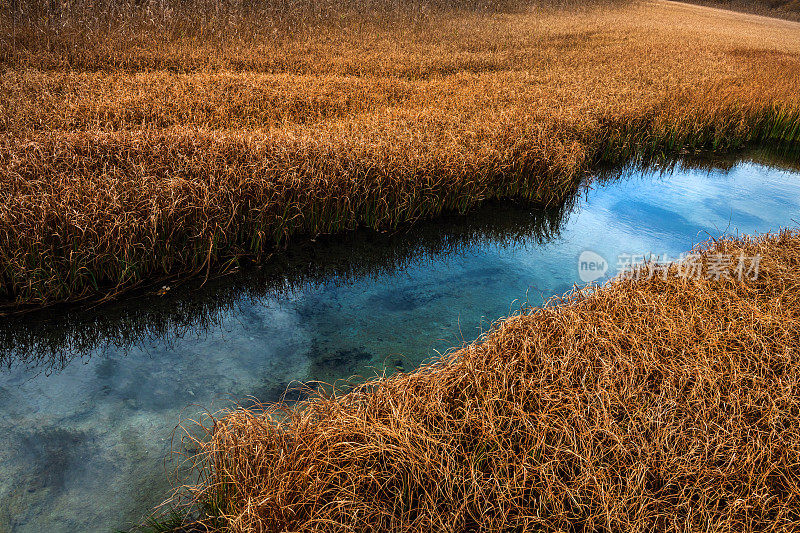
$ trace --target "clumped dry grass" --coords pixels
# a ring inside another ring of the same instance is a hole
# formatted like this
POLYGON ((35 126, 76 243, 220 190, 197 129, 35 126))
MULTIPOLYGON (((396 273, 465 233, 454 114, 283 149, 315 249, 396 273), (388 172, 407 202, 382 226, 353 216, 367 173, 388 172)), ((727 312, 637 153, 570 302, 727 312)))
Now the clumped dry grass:
POLYGON ((41 7, 38 18, 4 15, 0 24, 0 297, 14 305, 94 298, 164 276, 223 270, 244 256, 259 258, 298 234, 332 233, 359 227, 388 228, 452 210, 462 212, 484 199, 514 196, 552 205, 571 193, 579 180, 600 163, 700 149, 723 150, 758 141, 796 141, 800 135, 800 26, 793 23, 670 3, 540 5, 508 4, 499 10, 476 3, 395 3, 366 12, 308 2, 299 14, 254 11, 246 3, 171 12, 144 1, 128 13, 79 10, 74 12, 41 7))
POLYGON ((800 232, 786 232, 761 237, 719 240, 700 250, 706 266, 717 255, 762 255, 758 280, 677 278, 675 267, 667 278, 618 279, 595 291, 579 291, 554 300, 551 305, 503 320, 484 338, 414 372, 370 381, 343 395, 319 397, 290 406, 266 406, 265 411, 235 410, 216 422, 204 450, 210 482, 194 493, 200 501, 212 501, 222 516, 221 524, 230 532, 305 531, 796 531, 800 526, 800 232))

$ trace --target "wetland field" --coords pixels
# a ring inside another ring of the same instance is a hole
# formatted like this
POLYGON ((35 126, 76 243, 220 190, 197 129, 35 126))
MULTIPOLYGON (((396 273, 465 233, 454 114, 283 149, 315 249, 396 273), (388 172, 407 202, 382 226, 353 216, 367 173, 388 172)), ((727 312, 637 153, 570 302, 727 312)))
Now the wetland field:
POLYGON ((630 1, 304 0, 12 0, 0 8, 0 533, 55 532, 516 531, 800 531, 800 25, 796 3, 630 1))

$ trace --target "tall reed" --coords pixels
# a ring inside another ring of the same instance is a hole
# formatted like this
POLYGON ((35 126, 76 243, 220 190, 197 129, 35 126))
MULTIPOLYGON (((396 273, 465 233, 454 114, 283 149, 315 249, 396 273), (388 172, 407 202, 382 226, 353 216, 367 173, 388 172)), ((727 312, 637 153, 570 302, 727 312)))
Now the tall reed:
MULTIPOLYGON (((738 14, 720 18, 717 12, 683 4, 572 4, 569 8, 519 4, 504 12, 471 3, 398 4, 396 13, 405 14, 418 5, 427 15, 400 21, 362 14, 325 17, 309 30, 266 32, 243 15, 215 14, 195 30, 135 33, 125 26, 156 4, 131 4, 131 16, 89 10, 109 22, 107 40, 87 30, 84 37, 39 26, 22 45, 0 36, 4 70, 0 76, 0 296, 9 308, 107 296, 167 276, 200 274, 231 268, 245 257, 259 260, 297 236, 339 232, 360 227, 387 229, 451 211, 462 212, 490 198, 519 197, 544 204, 557 205, 600 165, 640 157, 659 157, 696 150, 725 151, 756 142, 796 142, 800 134, 800 29, 784 21, 769 21, 738 14), (212 34, 216 19, 242 27, 212 34)), ((142 19, 156 29, 172 27, 155 16, 142 19)))

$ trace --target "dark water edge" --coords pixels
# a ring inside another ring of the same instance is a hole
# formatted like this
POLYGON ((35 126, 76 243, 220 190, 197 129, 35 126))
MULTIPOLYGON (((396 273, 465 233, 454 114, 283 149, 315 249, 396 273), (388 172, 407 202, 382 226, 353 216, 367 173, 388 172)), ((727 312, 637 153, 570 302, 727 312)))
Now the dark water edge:
POLYGON ((327 283, 344 284, 380 277, 422 262, 428 258, 459 254, 477 243, 491 241, 506 245, 528 243, 543 244, 557 237, 560 225, 577 200, 575 196, 567 203, 546 209, 518 201, 489 202, 465 215, 448 215, 391 233, 360 230, 345 235, 320 237, 315 241, 305 240, 275 254, 266 265, 249 265, 238 272, 206 280, 192 279, 182 283, 171 283, 167 291, 158 287, 150 291, 98 306, 55 308, 0 319, 0 366, 22 365, 48 372, 59 371, 72 360, 107 348, 126 349, 147 340, 156 339, 169 343, 190 333, 197 334, 216 324, 221 314, 231 312, 243 303, 252 304, 265 297, 288 297, 295 291, 327 283))
POLYGON ((756 147, 734 154, 692 154, 664 161, 636 162, 624 167, 601 169, 560 205, 544 207, 520 200, 488 201, 465 214, 449 214, 391 232, 378 232, 362 229, 341 235, 321 236, 314 240, 302 239, 273 254, 268 261, 258 265, 246 264, 236 272, 204 279, 195 278, 150 287, 105 304, 70 304, 0 318, 0 366, 23 365, 46 372, 58 371, 74 359, 111 348, 124 350, 151 339, 169 343, 186 335, 202 333, 217 323, 221 314, 231 312, 242 302, 255 303, 261 298, 290 295, 293 291, 331 282, 338 284, 354 283, 361 279, 374 279, 435 257, 461 254, 478 243, 490 241, 504 246, 530 244, 541 245, 557 238, 564 220, 586 197, 588 187, 602 186, 638 172, 652 172, 666 176, 677 169, 727 172, 742 162, 751 162, 767 168, 800 171, 800 145, 756 147))
POLYGON ((601 172, 563 204, 545 209, 518 201, 490 202, 464 215, 450 215, 390 234, 366 231, 296 243, 267 262, 224 277, 172 285, 163 296, 145 292, 99 307, 71 306, 0 319, 0 532, 56 531, 106 531, 133 526, 169 494, 175 463, 172 431, 180 419, 248 400, 275 401, 296 381, 319 380, 330 382, 352 376, 411 369, 445 349, 473 340, 496 319, 514 312, 527 302, 535 306, 578 281, 575 263, 579 251, 590 248, 610 259, 618 252, 682 252, 699 242, 724 233, 771 231, 800 222, 800 158, 797 151, 760 149, 730 156, 687 156, 682 161, 659 161, 601 172))

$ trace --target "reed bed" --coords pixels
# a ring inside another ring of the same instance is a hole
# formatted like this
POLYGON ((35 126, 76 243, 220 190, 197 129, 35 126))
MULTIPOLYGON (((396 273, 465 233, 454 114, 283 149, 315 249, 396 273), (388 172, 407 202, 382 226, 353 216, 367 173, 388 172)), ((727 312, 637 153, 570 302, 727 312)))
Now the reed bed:
POLYGON ((154 10, 172 3, 133 3, 129 9, 82 11, 76 0, 74 10, 46 11, 60 2, 42 4, 39 16, 5 13, 0 22, 0 285, 4 309, 105 296, 166 276, 208 274, 234 267, 243 257, 260 259, 297 236, 334 233, 361 227, 386 229, 453 211, 462 212, 489 198, 519 197, 545 204, 559 204, 598 164, 698 150, 727 150, 755 142, 795 142, 800 134, 800 26, 787 22, 666 2, 545 5, 518 3, 491 9, 478 3, 396 3, 365 12, 344 9, 337 3, 293 17, 275 8, 268 14, 242 4, 231 12, 198 5, 184 11, 154 10))
POLYGON ((100 306, 94 304, 66 306, 60 309, 35 310, 7 317, 0 321, 0 368, 24 367, 39 372, 59 372, 77 359, 86 360, 113 347, 117 353, 154 341, 169 345, 188 335, 207 335, 209 329, 219 326, 226 315, 245 312, 248 305, 261 304, 275 298, 288 298, 302 291, 312 290, 325 284, 355 284, 392 274, 430 259, 463 254, 488 240, 503 245, 528 243, 543 244, 558 237, 566 217, 581 199, 573 197, 566 203, 544 211, 520 202, 487 203, 463 216, 445 216, 391 233, 378 233, 367 230, 353 232, 347 235, 294 243, 287 249, 272 256, 267 264, 208 279, 180 280, 169 285, 170 290, 165 292, 162 285, 129 294, 123 299, 100 306))
POLYGON ((233 532, 315 531, 795 531, 800 527, 800 393, 800 232, 788 231, 764 236, 720 239, 696 249, 707 273, 720 256, 735 258, 721 278, 680 276, 677 263, 665 275, 622 277, 599 288, 574 291, 541 307, 498 322, 484 338, 414 372, 371 380, 344 394, 323 394, 290 406, 280 404, 230 411, 214 424, 200 454, 209 479, 193 491, 194 497, 216 509, 209 528, 233 532), (758 277, 736 275, 738 256, 761 256, 758 277))

